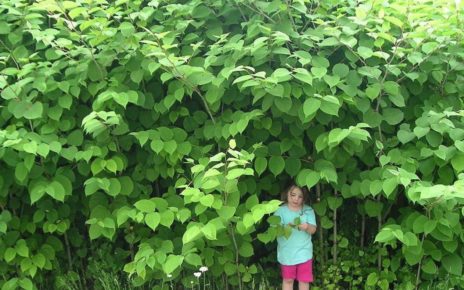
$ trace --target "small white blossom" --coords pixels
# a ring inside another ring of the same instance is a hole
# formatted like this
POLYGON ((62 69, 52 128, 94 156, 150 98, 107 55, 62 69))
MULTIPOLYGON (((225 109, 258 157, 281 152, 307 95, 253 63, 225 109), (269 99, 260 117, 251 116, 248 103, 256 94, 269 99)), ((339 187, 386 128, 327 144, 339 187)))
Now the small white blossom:
POLYGON ((167 274, 168 279, 169 278, 172 278, 172 274, 167 274))
POLYGON ((201 276, 201 272, 195 272, 194 275, 195 277, 199 278, 201 276))
POLYGON ((208 267, 204 266, 200 267, 199 271, 203 273, 207 271, 208 271, 208 267))

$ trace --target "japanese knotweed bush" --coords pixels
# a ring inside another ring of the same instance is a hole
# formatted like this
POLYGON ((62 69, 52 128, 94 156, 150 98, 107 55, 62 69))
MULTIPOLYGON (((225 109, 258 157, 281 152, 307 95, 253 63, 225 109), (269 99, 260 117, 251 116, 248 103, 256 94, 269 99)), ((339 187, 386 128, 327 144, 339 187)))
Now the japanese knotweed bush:
MULTIPOLYGON (((315 237, 316 268, 323 269, 346 259, 337 252, 358 248, 360 253, 371 253, 362 263, 372 265, 372 271, 357 273, 356 283, 383 289, 425 287, 442 283, 464 287, 461 277, 463 260, 464 118, 462 97, 464 84, 462 8, 459 1, 277 1, 224 0, 190 1, 106 1, 2 0, 0 6, 0 276, 1 289, 32 289, 56 283, 58 276, 72 274, 79 287, 96 287, 97 269, 128 276, 133 285, 160 285, 168 280, 190 286, 191 274, 202 265, 210 267, 211 287, 242 289, 270 279, 266 268, 275 267, 273 241, 277 234, 274 219, 268 217, 279 205, 279 192, 290 179, 311 189, 320 228, 315 237)), ((359 269, 352 256, 345 265, 359 269)))

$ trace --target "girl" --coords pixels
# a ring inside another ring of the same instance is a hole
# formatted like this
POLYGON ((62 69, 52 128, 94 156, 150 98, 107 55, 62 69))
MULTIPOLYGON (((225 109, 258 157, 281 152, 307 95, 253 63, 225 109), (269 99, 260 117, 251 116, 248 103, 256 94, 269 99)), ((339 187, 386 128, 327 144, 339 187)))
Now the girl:
POLYGON ((314 210, 304 202, 309 200, 309 192, 303 188, 297 186, 293 184, 287 190, 282 193, 281 198, 284 202, 275 213, 281 220, 281 225, 292 227, 291 234, 288 238, 281 236, 277 238, 278 245, 277 252, 277 257, 278 261, 281 265, 281 272, 283 281, 282 290, 292 290, 294 281, 297 280, 299 284, 299 290, 307 290, 310 288, 309 283, 313 281, 312 265, 313 249, 311 237, 316 231, 316 223, 314 210))

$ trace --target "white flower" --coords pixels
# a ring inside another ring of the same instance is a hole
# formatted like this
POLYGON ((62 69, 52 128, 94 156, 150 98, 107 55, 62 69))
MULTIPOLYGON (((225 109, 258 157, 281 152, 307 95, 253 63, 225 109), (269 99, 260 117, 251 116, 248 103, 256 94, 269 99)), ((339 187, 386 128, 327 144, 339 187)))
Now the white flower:
POLYGON ((168 279, 169 278, 172 278, 172 274, 167 274, 168 279))
POLYGON ((201 272, 195 272, 194 275, 195 277, 199 278, 201 276, 201 272))
POLYGON ((199 271, 203 273, 207 271, 208 271, 208 267, 204 266, 200 267, 199 271))

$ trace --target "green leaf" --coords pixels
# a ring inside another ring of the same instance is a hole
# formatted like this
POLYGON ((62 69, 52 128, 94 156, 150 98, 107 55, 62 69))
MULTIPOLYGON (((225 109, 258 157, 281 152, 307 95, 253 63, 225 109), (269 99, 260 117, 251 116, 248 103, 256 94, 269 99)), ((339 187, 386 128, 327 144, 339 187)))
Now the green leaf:
POLYGON ((28 171, 24 163, 25 162, 21 162, 16 165, 15 172, 15 176, 20 182, 24 182, 25 181, 27 177, 29 172, 28 171))
POLYGON ((269 168, 270 170, 274 175, 275 176, 279 175, 284 169, 285 165, 285 163, 284 159, 280 156, 271 156, 271 158, 269 160, 269 168))
POLYGON ((464 141, 460 140, 456 140, 454 146, 455 144, 455 146, 460 152, 464 152, 464 141))
POLYGON ((197 254, 193 253, 190 253, 185 256, 185 262, 186 262, 191 265, 195 266, 199 266, 203 265, 201 257, 197 254))
POLYGON ((357 49, 358 54, 363 58, 365 59, 370 58, 373 54, 373 53, 372 49, 367 47, 361 46, 360 45, 357 49))
POLYGON ((201 231, 208 240, 216 240, 217 238, 216 236, 217 230, 214 224, 212 223, 208 223, 206 226, 202 227, 201 231))
POLYGON ((282 82, 287 81, 291 79, 291 75, 289 71, 287 69, 283 68, 278 68, 272 73, 271 77, 272 77, 276 78, 278 82, 282 82))
POLYGON ((328 206, 329 208, 334 211, 335 210, 341 206, 343 202, 343 199, 340 197, 336 197, 330 196, 327 198, 328 206))
POLYGON ((393 125, 399 124, 403 119, 404 118, 404 114, 401 110, 394 108, 387 108, 383 110, 383 115, 384 119, 388 124, 393 125))
POLYGON ((422 269, 423 272, 429 274, 436 274, 438 269, 436 265, 432 259, 428 258, 423 264, 421 269, 422 269))
POLYGON ((389 230, 382 230, 376 235, 375 240, 375 242, 385 243, 390 241, 394 239, 395 237, 393 234, 393 232, 389 230))
POLYGON ((45 190, 51 197, 59 201, 64 201, 64 199, 66 192, 64 187, 60 182, 56 181, 53 181, 49 184, 48 184, 45 190))
POLYGON ((340 77, 336 75, 334 76, 329 75, 325 75, 323 78, 324 80, 329 86, 331 88, 337 85, 340 81, 340 77))
POLYGON ((464 154, 460 153, 458 153, 451 159, 451 163, 453 167, 456 171, 458 173, 464 171, 464 154))
POLYGON ((41 269, 44 268, 44 267, 46 263, 46 259, 44 255, 40 253, 36 254, 38 255, 33 256, 32 260, 34 265, 41 269))
POLYGON ((253 248, 252 244, 248 242, 244 241, 240 246, 239 251, 240 256, 245 257, 249 257, 253 256, 254 251, 253 248))
POLYGON ((397 182, 396 178, 391 178, 383 181, 382 188, 385 193, 387 197, 392 193, 397 186, 398 184, 398 180, 397 182))
POLYGON ((4 283, 1 290, 16 290, 19 283, 19 279, 17 278, 12 278, 4 283))
POLYGON ((19 285, 22 289, 29 290, 33 290, 34 288, 34 286, 32 282, 29 278, 21 278, 19 281, 19 285))
POLYGON ((459 255, 455 254, 451 254, 443 257, 441 261, 442 262, 442 266, 445 270, 451 274, 461 277, 462 275, 462 268, 463 266, 462 259, 459 255))
POLYGON ((230 206, 224 206, 217 210, 219 216, 224 219, 227 220, 233 217, 235 213, 236 209, 234 207, 230 206))
POLYGON ((367 278, 366 283, 367 286, 371 286, 371 287, 376 285, 379 279, 378 275, 376 274, 378 273, 372 272, 374 273, 370 273, 367 278))
POLYGON ((403 130, 399 130, 397 134, 398 140, 402 143, 404 144, 409 142, 413 140, 415 138, 415 134, 409 131, 403 130))
POLYGON ((43 110, 43 106, 41 102, 35 102, 34 104, 28 105, 28 107, 26 109, 23 114, 24 118, 31 120, 41 118, 42 116, 43 110))
POLYGON ((46 192, 47 183, 43 181, 38 181, 40 182, 31 183, 29 190, 31 200, 31 204, 35 203, 36 202, 42 198, 46 192))
POLYGON ((329 132, 328 138, 328 142, 329 146, 335 146, 341 143, 345 138, 349 136, 350 132, 349 130, 345 129, 335 128, 329 132))
POLYGON ((333 37, 327 37, 329 38, 325 38, 321 43, 320 41, 319 46, 323 47, 332 46, 337 46, 339 44, 339 40, 337 38, 333 37))
POLYGON ((11 262, 16 256, 16 252, 15 249, 11 248, 7 248, 4 254, 4 258, 7 263, 11 262))
MULTIPOLYGON (((129 102, 129 95, 125 93, 112 93, 112 94, 114 101, 123 107, 126 108, 126 107, 129 102)), ((132 77, 132 74, 131 75, 132 77)))
POLYGON ((378 68, 374 67, 367 66, 363 66, 363 67, 358 68, 358 73, 365 76, 375 79, 378 79, 380 76, 382 72, 378 68))
POLYGON ((165 210, 165 211, 161 213, 161 217, 160 224, 168 228, 170 228, 172 224, 174 221, 175 216, 173 212, 170 210, 165 210))
POLYGON ((294 77, 302 82, 307 84, 312 85, 313 81, 313 77, 312 76, 306 69, 302 68, 296 68, 293 75, 294 77))
POLYGON ((210 72, 206 71, 202 70, 204 71, 191 71, 191 72, 187 74, 188 80, 194 85, 204 85, 210 83, 211 83, 214 78, 214 77, 210 72))
POLYGON ((380 84, 376 83, 376 84, 371 85, 367 87, 366 91, 366 95, 372 100, 376 99, 379 95, 381 90, 381 88, 380 84))
POLYGON ((134 206, 139 210, 146 213, 154 212, 156 208, 156 204, 155 201, 146 199, 142 200, 140 200, 135 203, 134 206))
POLYGON ((68 95, 63 95, 65 96, 61 96, 58 100, 58 103, 61 108, 66 109, 70 109, 72 105, 73 99, 72 101, 72 96, 68 95))
POLYGON ((18 97, 20 92, 20 89, 13 85, 9 86, 8 86, 2 90, 0 94, 2 98, 6 100, 10 100, 18 97))
POLYGON ((158 139, 154 139, 150 144, 150 148, 156 153, 158 154, 163 150, 164 146, 164 142, 162 140, 158 139))
POLYGON ((96 224, 91 224, 89 228, 89 236, 91 240, 93 240, 101 236, 103 232, 103 228, 96 224))
POLYGON ((178 255, 174 255, 170 254, 167 258, 166 262, 163 265, 163 270, 166 274, 170 274, 174 272, 176 269, 180 267, 183 262, 184 258, 183 256, 178 255))
POLYGON ((396 94, 398 95, 388 95, 389 98, 392 103, 398 107, 405 107, 405 102, 403 96, 400 94, 396 94))
POLYGON ((311 70, 312 75, 316 78, 321 79, 327 73, 327 69, 324 67, 312 67, 311 70))
POLYGON ((341 63, 337 63, 339 64, 334 65, 333 69, 332 69, 334 74, 338 76, 339 78, 343 78, 347 76, 349 72, 349 67, 345 64, 341 63))
POLYGON ((160 223, 161 219, 161 218, 160 214, 156 212, 150 212, 146 214, 145 218, 145 222, 154 232, 160 223))
POLYGON ((426 42, 428 43, 424 43, 421 48, 424 53, 429 54, 433 52, 436 48, 438 45, 438 43, 436 42, 426 42))
POLYGON ((37 147, 37 143, 34 141, 32 141, 23 145, 23 150, 28 153, 30 153, 36 155, 38 146, 37 147))
POLYGON ((175 152, 177 148, 177 144, 175 140, 170 140, 166 142, 165 142, 163 147, 166 152, 171 155, 175 152))
POLYGON ((208 194, 203 196, 200 198, 200 203, 205 206, 207 207, 211 207, 213 205, 214 201, 214 196, 212 194, 208 194))
POLYGON ((87 74, 90 80, 95 82, 101 80, 105 77, 106 73, 106 72, 102 66, 97 64, 95 61, 91 60, 88 64, 87 74))
POLYGON ((297 175, 299 173, 301 166, 301 161, 297 158, 290 157, 285 160, 285 170, 289 175, 293 177, 297 175))
POLYGON ((310 170, 306 176, 305 181, 305 185, 306 185, 308 189, 310 189, 319 182, 320 178, 320 174, 317 172, 310 170))
POLYGON ((380 214, 381 214, 383 206, 381 203, 367 199, 364 205, 364 207, 365 211, 369 217, 376 217, 380 214))
POLYGON ((424 127, 426 128, 420 127, 415 127, 413 131, 416 137, 419 139, 426 135, 430 131, 430 127, 424 127))
POLYGON ((107 193, 110 195, 115 197, 116 196, 121 192, 121 185, 118 179, 114 178, 112 178, 108 180, 110 181, 109 187, 107 193))
POLYGON ((198 237, 201 232, 200 228, 198 225, 195 225, 188 227, 186 231, 184 233, 182 239, 183 244, 186 244, 194 240, 198 237))
POLYGON ((443 79, 444 76, 442 71, 432 71, 432 73, 431 73, 433 78, 439 83, 441 83, 443 79))
POLYGON ((328 95, 326 96, 324 96, 322 100, 320 109, 325 113, 330 114, 328 115, 338 116, 338 111, 341 105, 339 101, 336 97, 328 95))
POLYGON ((321 106, 321 102, 319 99, 313 98, 307 98, 303 105, 303 111, 305 115, 305 117, 308 117, 317 112, 317 111, 321 106))
POLYGON ((11 30, 9 25, 8 23, 4 21, 0 21, 0 35, 4 35, 9 34, 11 30))
POLYGON ((23 240, 21 240, 17 242, 15 249, 18 255, 22 257, 29 257, 29 249, 25 241, 23 240))
POLYGON ((67 143, 70 145, 76 146, 80 146, 83 142, 84 136, 82 130, 78 129, 73 131, 67 136, 67 143))
POLYGON ((353 48, 357 43, 357 39, 355 37, 351 36, 349 36, 342 34, 341 39, 340 37, 340 42, 346 45, 351 48, 353 48))
POLYGON ((320 177, 322 179, 324 179, 329 182, 337 182, 338 177, 334 166, 330 161, 322 159, 320 159, 316 161, 314 165, 316 170, 319 171, 320 177))
POLYGON ((393 95, 397 95, 400 94, 400 86, 395 82, 391 81, 387 81, 382 85, 384 85, 384 89, 386 93, 393 95))
POLYGON ((267 166, 267 159, 263 157, 257 157, 255 160, 255 169, 258 175, 261 175, 263 173, 267 166))
POLYGON ((106 163, 105 167, 111 172, 114 173, 116 173, 118 169, 118 165, 117 165, 116 161, 115 161, 111 159, 109 160, 107 160, 106 163))
POLYGON ((122 34, 127 37, 132 36, 134 34, 135 30, 134 26, 129 22, 124 22, 119 25, 119 29, 120 29, 122 34))
POLYGON ((328 59, 324 57, 317 55, 312 57, 312 65, 315 67, 321 67, 328 68, 330 65, 330 63, 328 59))

